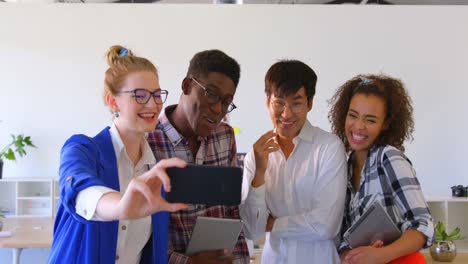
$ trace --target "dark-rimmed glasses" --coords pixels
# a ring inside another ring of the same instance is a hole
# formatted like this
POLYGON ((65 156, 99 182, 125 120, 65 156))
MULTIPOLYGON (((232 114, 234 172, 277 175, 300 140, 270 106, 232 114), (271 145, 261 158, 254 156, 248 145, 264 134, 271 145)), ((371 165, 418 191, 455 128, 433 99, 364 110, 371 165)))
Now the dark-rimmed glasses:
POLYGON ((153 97, 156 104, 163 104, 167 98, 168 92, 167 90, 161 90, 161 89, 151 92, 148 90, 143 88, 139 88, 137 89, 126 91, 121 91, 118 93, 131 93, 136 102, 140 104, 147 104, 149 101, 151 97, 153 97))
POLYGON ((204 86, 193 77, 188 78, 195 82, 200 88, 204 90, 204 95, 206 99, 209 104, 216 104, 221 101, 222 109, 223 112, 228 113, 232 111, 238 107, 232 102, 232 99, 228 98, 224 98, 218 95, 208 88, 204 86))

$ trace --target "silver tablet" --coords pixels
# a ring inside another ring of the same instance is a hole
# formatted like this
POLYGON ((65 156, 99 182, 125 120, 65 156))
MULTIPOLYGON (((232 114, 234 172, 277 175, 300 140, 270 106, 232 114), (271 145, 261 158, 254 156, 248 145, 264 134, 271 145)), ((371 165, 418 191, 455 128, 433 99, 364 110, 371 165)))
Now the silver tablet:
POLYGON ((383 240, 384 245, 388 245, 400 237, 401 233, 389 215, 379 202, 375 202, 349 229, 349 233, 346 239, 347 239, 352 249, 361 246, 367 246, 378 240, 383 240))
POLYGON ((191 237, 185 255, 190 256, 200 252, 216 250, 227 249, 232 252, 237 241, 243 225, 240 219, 232 219, 208 217, 198 217, 194 230, 191 237))

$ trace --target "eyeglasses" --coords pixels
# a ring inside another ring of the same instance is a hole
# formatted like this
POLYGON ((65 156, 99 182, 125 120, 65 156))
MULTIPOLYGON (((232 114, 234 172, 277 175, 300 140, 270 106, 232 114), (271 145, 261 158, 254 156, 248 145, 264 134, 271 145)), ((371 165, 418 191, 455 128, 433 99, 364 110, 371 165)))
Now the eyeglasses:
POLYGON ((291 104, 287 103, 283 101, 277 100, 275 100, 270 103, 272 107, 274 112, 277 114, 282 114, 287 106, 293 114, 298 114, 302 113, 305 109, 305 104, 302 102, 294 102, 291 104))
POLYGON ((153 97, 156 104, 163 104, 167 98, 168 92, 167 90, 161 90, 161 89, 151 92, 149 90, 141 88, 136 89, 127 91, 121 91, 118 93, 132 93, 132 96, 138 104, 147 104, 149 101, 151 97, 153 97))
POLYGON ((207 100, 208 104, 216 104, 221 101, 222 109, 223 112, 228 113, 232 111, 238 107, 232 102, 232 99, 228 98, 224 98, 218 95, 198 82, 195 78, 191 77, 189 79, 195 82, 198 86, 204 90, 204 95, 207 100))

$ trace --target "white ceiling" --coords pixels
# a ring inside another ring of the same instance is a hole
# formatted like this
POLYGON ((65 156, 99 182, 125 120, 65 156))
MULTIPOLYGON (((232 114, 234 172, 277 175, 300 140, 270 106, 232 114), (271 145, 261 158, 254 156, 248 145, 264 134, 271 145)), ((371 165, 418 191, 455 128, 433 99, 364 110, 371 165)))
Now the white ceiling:
POLYGON ((226 3, 249 4, 327 4, 332 3, 337 4, 385 4, 410 5, 468 5, 468 0, 0 0, 0 2, 30 3, 53 3, 55 2, 70 3, 141 3, 176 4, 188 3, 193 4, 222 4, 226 3))
MULTIPOLYGON (((160 0, 156 3, 228 3, 257 4, 324 4, 334 1, 332 0, 160 0)), ((393 4, 410 5, 468 5, 468 0, 386 0, 383 2, 388 2, 393 4)), ((344 0, 338 2, 348 2, 349 4, 358 3, 373 3, 380 2, 377 0, 350 0, 348 1, 344 0)))

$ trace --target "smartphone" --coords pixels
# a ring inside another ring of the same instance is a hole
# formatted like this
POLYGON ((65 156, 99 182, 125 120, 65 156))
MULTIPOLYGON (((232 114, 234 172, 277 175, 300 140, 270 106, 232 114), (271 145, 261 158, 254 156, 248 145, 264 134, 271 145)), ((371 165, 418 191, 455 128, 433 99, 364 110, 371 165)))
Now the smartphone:
POLYGON ((242 175, 242 169, 238 167, 228 166, 191 165, 184 168, 173 167, 166 170, 171 181, 171 191, 166 194, 167 201, 174 203, 203 204, 210 205, 239 205, 241 201, 242 175))

